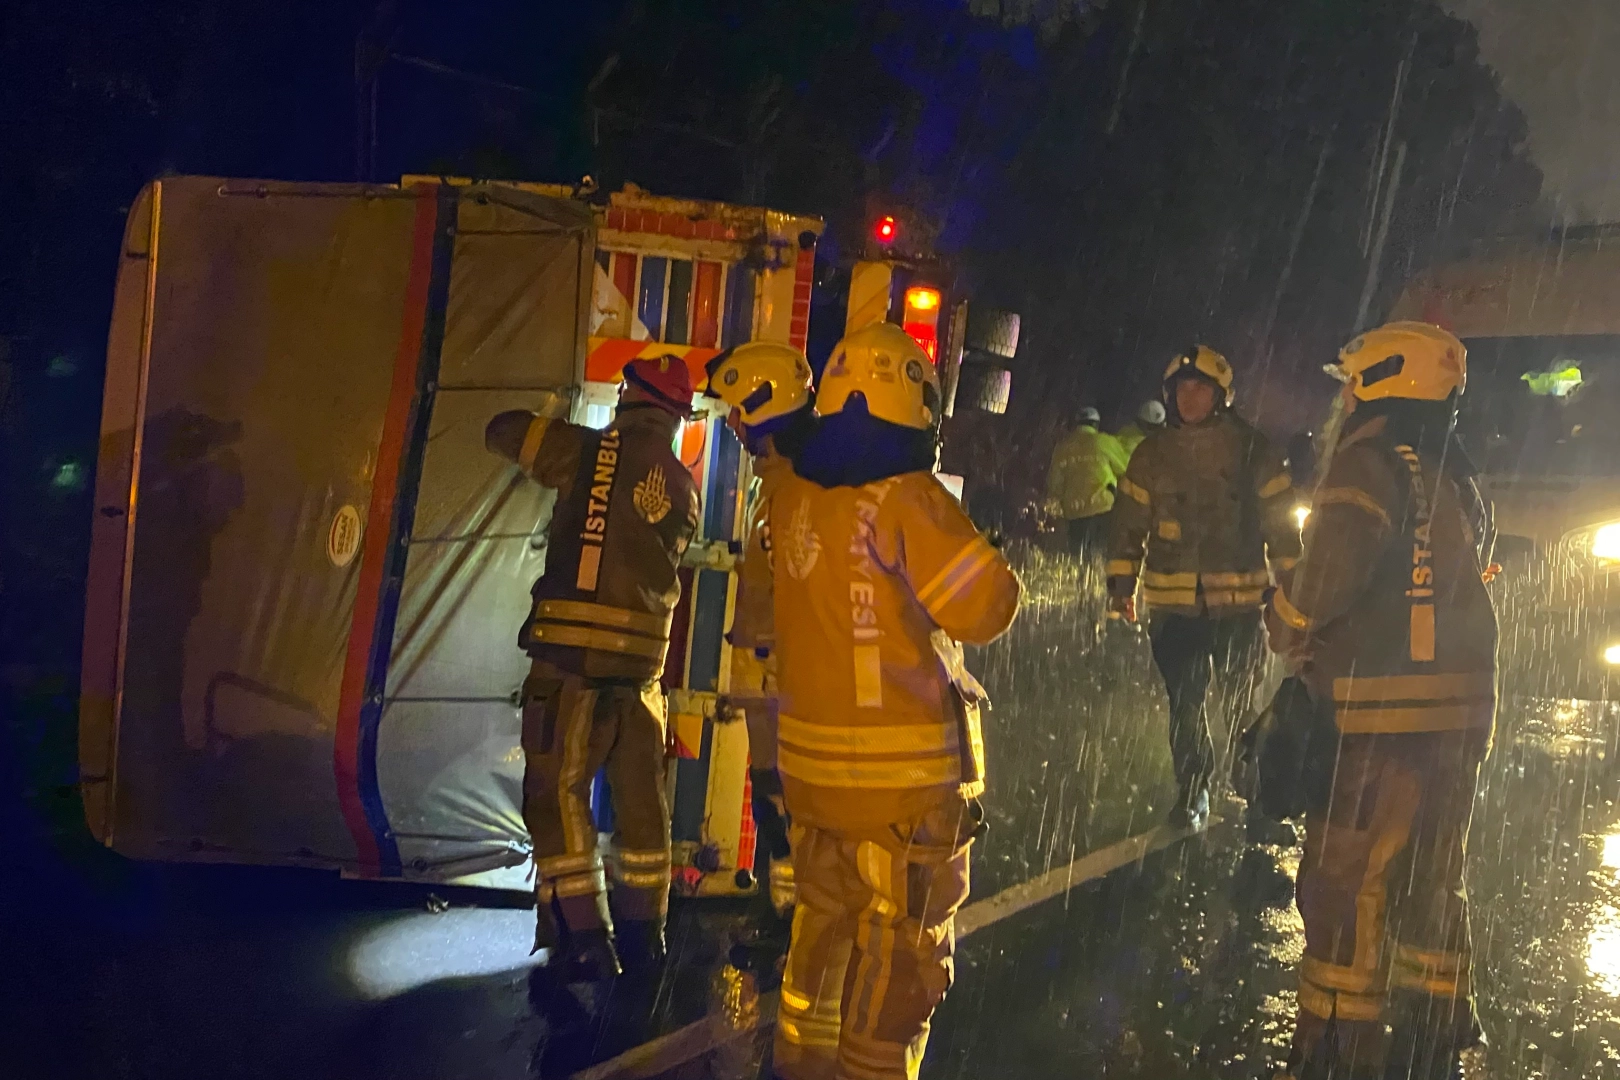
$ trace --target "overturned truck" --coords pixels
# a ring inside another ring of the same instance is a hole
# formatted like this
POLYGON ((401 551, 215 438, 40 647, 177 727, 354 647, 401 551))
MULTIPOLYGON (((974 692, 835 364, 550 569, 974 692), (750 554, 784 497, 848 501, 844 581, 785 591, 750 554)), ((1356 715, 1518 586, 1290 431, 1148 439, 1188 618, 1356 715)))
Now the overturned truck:
MULTIPOLYGON (((529 664, 515 641, 542 568, 553 495, 484 450, 483 426, 494 413, 519 407, 599 427, 611 420, 622 366, 637 355, 681 356, 701 388, 708 359, 750 339, 807 345, 819 219, 758 208, 656 197, 631 186, 608 197, 556 185, 463 182, 411 176, 398 185, 318 184, 180 177, 150 183, 131 209, 122 248, 108 354, 84 638, 80 731, 81 784, 88 823, 97 839, 136 859, 312 866, 354 875, 525 889, 533 882, 521 802, 518 696, 529 664)), ((703 494, 702 534, 689 550, 664 678, 670 704, 669 765, 677 891, 701 896, 752 891, 755 857, 744 725, 717 722, 717 702, 728 690, 735 558, 751 480, 749 459, 718 413, 687 423, 676 448, 703 494)), ((890 318, 929 338, 947 386, 983 367, 961 300, 906 273, 867 267, 849 319, 890 318), (933 294, 926 323, 915 328, 912 296, 933 294)), ((1017 317, 984 313, 1000 336, 982 356, 1011 357, 1017 317)), ((999 368, 998 393, 969 407, 1004 406, 1008 378, 999 368)))
MULTIPOLYGON (((84 644, 80 774, 88 822, 97 838, 133 858, 320 866, 351 874, 527 888, 529 844, 519 812, 522 774, 517 696, 528 665, 515 640, 542 564, 552 496, 485 451, 482 428, 494 412, 521 407, 600 426, 611 417, 619 369, 638 353, 682 355, 700 381, 704 362, 724 347, 755 338, 805 345, 817 220, 755 208, 657 198, 636 190, 585 203, 565 188, 410 180, 398 186, 302 184, 189 177, 152 182, 132 209, 121 254, 104 401, 84 644)), ((695 893, 747 889, 753 858, 744 733, 709 722, 726 678, 730 551, 742 520, 748 462, 720 417, 704 416, 685 427, 679 449, 705 497, 702 541, 693 546, 665 680, 671 696, 677 883, 695 893)))

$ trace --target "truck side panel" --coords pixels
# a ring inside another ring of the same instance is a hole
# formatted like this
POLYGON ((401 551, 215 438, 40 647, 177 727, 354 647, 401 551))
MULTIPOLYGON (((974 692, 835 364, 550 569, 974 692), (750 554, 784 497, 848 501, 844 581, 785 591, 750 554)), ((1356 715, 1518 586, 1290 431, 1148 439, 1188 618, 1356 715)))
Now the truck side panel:
POLYGON ((134 498, 132 483, 137 456, 149 321, 160 184, 146 186, 132 206, 120 252, 114 308, 109 337, 88 572, 86 618, 83 638, 80 733, 80 786, 88 827, 100 842, 112 844, 117 727, 116 713, 124 646, 124 619, 134 498))
MULTIPOLYGON (((356 872, 451 877, 523 860, 515 790, 517 711, 509 696, 524 663, 514 637, 542 553, 534 538, 548 512, 547 495, 482 450, 482 422, 505 407, 564 409, 582 363, 591 230, 589 213, 550 199, 504 209, 475 189, 449 199, 424 191, 177 178, 163 181, 151 324, 133 529, 114 781, 106 798, 86 799, 93 827, 121 851, 138 857, 322 865, 356 872), (446 205, 461 235, 447 248, 446 205), (435 303, 421 287, 448 281, 435 303), (434 347, 437 374, 421 366, 434 347)), ((114 496, 120 464, 133 461, 127 363, 135 282, 121 277, 110 370, 103 481, 114 496)), ((101 628, 86 679, 84 772, 93 778, 108 724, 95 708, 109 634, 101 628)), ((115 537, 100 537, 89 611, 116 610, 115 537)))

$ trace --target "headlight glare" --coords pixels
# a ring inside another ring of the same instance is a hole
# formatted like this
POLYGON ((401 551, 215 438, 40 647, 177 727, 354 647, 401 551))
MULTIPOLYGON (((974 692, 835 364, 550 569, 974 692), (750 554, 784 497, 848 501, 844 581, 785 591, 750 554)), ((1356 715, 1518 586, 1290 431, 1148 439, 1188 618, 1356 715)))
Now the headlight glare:
POLYGON ((1620 523, 1611 523, 1598 528, 1593 534, 1591 542, 1591 555, 1598 560, 1613 561, 1620 561, 1620 523))

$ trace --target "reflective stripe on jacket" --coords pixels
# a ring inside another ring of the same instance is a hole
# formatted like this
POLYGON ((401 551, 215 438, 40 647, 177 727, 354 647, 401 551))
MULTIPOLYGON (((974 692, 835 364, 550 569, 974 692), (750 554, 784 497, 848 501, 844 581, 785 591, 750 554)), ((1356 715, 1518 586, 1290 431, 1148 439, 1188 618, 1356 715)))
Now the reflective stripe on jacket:
POLYGON ((1149 434, 1136 451, 1120 484, 1112 520, 1107 570, 1113 595, 1131 595, 1140 577, 1144 598, 1153 609, 1183 614, 1224 613, 1261 607, 1265 588, 1293 569, 1300 551, 1299 531, 1293 516, 1294 494, 1285 459, 1260 432, 1229 412, 1220 412, 1201 425, 1169 428, 1149 434))
POLYGON ((1088 424, 1076 429, 1058 443, 1054 449, 1047 479, 1047 499, 1059 517, 1069 520, 1092 517, 1108 512, 1114 504, 1116 483, 1125 470, 1129 456, 1115 438, 1088 424))
POLYGON ((966 670, 958 640, 985 644, 1008 629, 1018 606, 1021 585, 1000 552, 980 535, 953 496, 929 473, 915 472, 856 487, 825 488, 790 473, 777 488, 768 509, 776 598, 776 650, 780 707, 778 766, 794 820, 826 828, 858 831, 914 818, 943 799, 977 795, 983 788, 984 770, 979 711, 983 690, 966 670))
POLYGON ((535 480, 558 491, 549 530, 545 573, 533 586, 534 607, 520 635, 520 645, 532 655, 569 672, 593 678, 650 680, 662 673, 672 613, 680 597, 679 564, 699 525, 697 484, 670 448, 679 421, 658 409, 640 408, 622 412, 604 432, 544 417, 529 417, 519 443, 505 413, 492 420, 487 439, 493 449, 516 462, 535 480))
POLYGON ((1482 580, 1475 535, 1468 519, 1477 493, 1461 489, 1453 477, 1385 435, 1386 420, 1374 418, 1344 435, 1317 494, 1307 527, 1304 554, 1292 580, 1273 598, 1272 613, 1298 636, 1306 662, 1302 673, 1319 700, 1332 700, 1340 729, 1346 733, 1415 733, 1489 727, 1494 720, 1497 623, 1490 597, 1482 580))

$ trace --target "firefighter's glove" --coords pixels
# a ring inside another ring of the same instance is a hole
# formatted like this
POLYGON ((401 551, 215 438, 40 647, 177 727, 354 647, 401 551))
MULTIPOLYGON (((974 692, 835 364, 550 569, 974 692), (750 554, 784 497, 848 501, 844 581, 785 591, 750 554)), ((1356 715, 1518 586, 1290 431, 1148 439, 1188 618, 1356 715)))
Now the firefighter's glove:
POLYGON ((1490 584, 1503 572, 1503 568, 1501 564, 1493 561, 1482 570, 1482 581, 1486 584, 1490 584))
POLYGON ((1109 596, 1107 611, 1109 619, 1120 619, 1133 624, 1138 621, 1137 607, 1134 595, 1109 596))
POLYGON ((1283 620, 1269 602, 1264 609, 1263 620, 1268 647, 1287 661, 1291 670, 1297 671, 1310 657, 1311 640, 1308 634, 1291 626, 1283 620))
POLYGON ((535 418, 534 414, 525 410, 510 410, 498 414, 488 422, 485 431, 485 446, 489 451, 514 462, 518 461, 530 426, 535 418))
POLYGON ((719 697, 716 702, 714 716, 714 723, 724 725, 745 721, 746 717, 746 709, 740 704, 731 698, 719 697))

